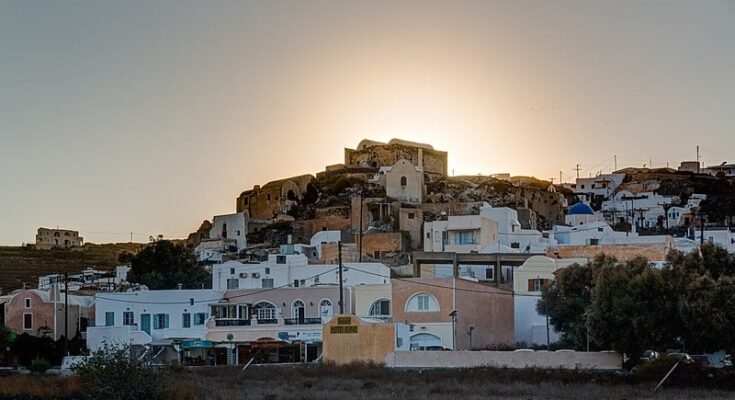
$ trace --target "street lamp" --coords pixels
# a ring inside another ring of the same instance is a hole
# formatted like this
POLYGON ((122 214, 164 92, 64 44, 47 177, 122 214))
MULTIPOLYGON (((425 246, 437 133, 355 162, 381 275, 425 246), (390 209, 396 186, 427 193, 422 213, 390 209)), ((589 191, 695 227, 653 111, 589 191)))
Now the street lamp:
POLYGON ((449 315, 452 319, 452 340, 453 346, 452 350, 456 350, 456 328, 457 314, 457 310, 453 310, 449 315))
POLYGON ((470 326, 469 329, 468 336, 469 334, 469 350, 472 350, 472 337, 474 329, 475 329, 474 326, 470 326))

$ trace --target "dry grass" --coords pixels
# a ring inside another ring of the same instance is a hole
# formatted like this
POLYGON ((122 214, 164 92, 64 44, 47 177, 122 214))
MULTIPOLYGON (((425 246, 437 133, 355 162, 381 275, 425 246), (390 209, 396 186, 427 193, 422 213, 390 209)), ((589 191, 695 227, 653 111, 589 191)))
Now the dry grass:
MULTIPOLYGON (((257 399, 266 400, 326 400, 359 399, 382 400, 395 399, 462 400, 499 399, 681 399, 730 399, 735 397, 735 392, 700 388, 666 388, 654 395, 652 391, 656 381, 635 379, 613 374, 596 374, 573 371, 516 370, 490 369, 405 371, 388 369, 377 366, 353 365, 343 367, 325 366, 274 366, 252 366, 245 371, 231 367, 201 368, 177 371, 171 383, 171 398, 187 400, 211 399, 216 400, 257 399)), ((74 378, 22 376, 0 377, 0 399, 12 398, 35 399, 77 399, 81 393, 80 383, 74 378)))

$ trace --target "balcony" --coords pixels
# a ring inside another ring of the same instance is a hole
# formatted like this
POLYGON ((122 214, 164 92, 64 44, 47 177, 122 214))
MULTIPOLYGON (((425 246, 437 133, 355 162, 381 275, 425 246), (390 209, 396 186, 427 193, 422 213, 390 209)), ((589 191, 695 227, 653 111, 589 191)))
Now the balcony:
POLYGON ((284 319, 284 325, 317 325, 322 323, 322 321, 321 317, 318 317, 314 318, 294 318, 284 319))
POLYGON ((223 319, 215 319, 215 326, 219 327, 238 326, 251 326, 251 320, 249 319, 221 318, 223 319))

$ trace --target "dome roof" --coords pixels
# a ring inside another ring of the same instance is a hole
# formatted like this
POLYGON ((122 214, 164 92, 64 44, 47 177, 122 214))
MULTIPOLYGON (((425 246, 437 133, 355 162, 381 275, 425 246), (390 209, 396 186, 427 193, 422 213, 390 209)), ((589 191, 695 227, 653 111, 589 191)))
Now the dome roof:
POLYGON ((568 210, 567 216, 568 215, 594 215, 594 211, 586 204, 582 203, 578 203, 574 205, 568 210))

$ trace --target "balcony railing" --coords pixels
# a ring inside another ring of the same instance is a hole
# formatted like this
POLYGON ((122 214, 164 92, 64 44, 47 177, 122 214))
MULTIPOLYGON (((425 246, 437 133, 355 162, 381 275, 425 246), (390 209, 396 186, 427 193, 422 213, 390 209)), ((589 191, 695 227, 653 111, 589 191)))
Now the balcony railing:
POLYGON ((249 319, 215 319, 215 326, 250 326, 251 324, 251 320, 249 319))
POLYGON ((278 319, 258 319, 257 322, 257 324, 261 325, 262 324, 276 324, 278 323, 278 319))
POLYGON ((294 318, 284 319, 284 324, 287 325, 311 325, 322 324, 322 320, 320 316, 315 318, 294 318))

